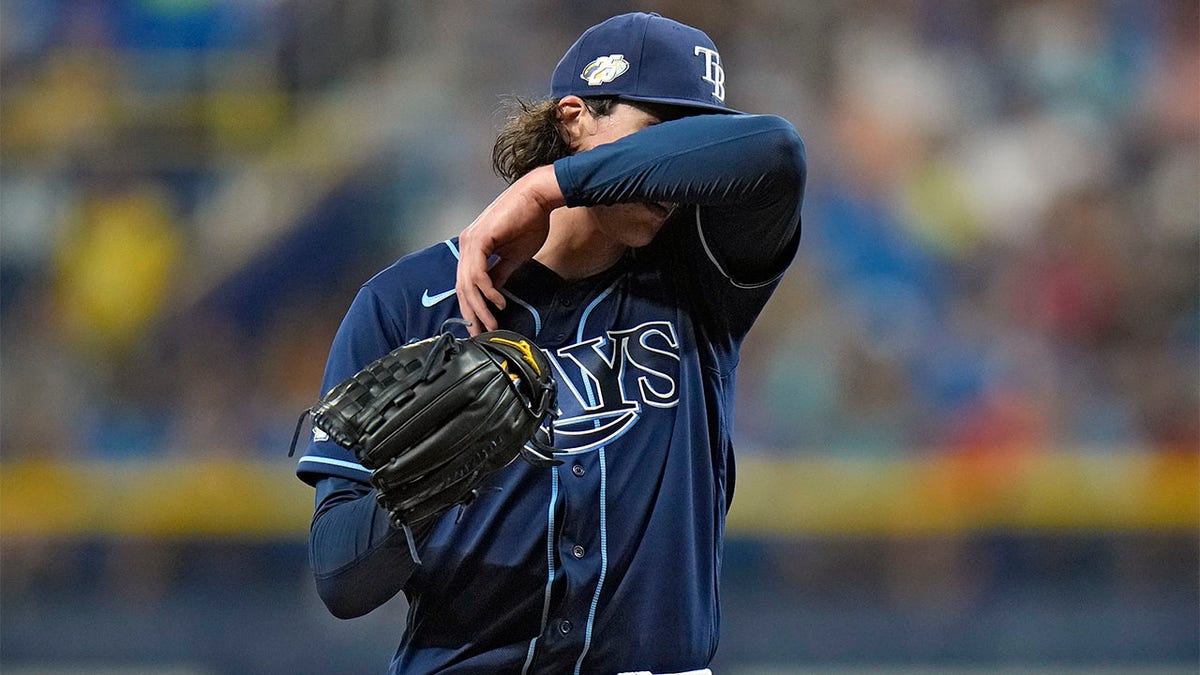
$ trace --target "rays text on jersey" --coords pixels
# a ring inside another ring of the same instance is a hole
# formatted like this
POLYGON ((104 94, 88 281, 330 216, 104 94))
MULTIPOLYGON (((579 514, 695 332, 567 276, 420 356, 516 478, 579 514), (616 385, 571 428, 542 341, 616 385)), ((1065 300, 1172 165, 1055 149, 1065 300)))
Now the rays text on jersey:
POLYGON ((673 408, 678 405, 679 343, 673 323, 666 321, 652 321, 624 330, 616 330, 548 352, 559 386, 560 416, 554 424, 556 447, 571 452, 585 452, 610 444, 632 429, 649 409, 673 408))

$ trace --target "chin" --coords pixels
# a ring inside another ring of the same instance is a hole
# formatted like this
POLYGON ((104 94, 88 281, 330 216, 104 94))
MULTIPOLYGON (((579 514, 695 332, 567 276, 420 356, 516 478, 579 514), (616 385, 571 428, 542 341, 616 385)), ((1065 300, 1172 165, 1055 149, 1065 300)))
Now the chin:
POLYGON ((662 227, 663 223, 661 222, 654 226, 640 227, 633 231, 627 231, 625 235, 623 243, 632 248, 639 248, 650 244, 655 238, 662 227))
POLYGON ((640 248, 651 243, 674 212, 674 207, 657 204, 630 204, 615 207, 610 213, 614 218, 609 230, 620 243, 631 248, 640 248))

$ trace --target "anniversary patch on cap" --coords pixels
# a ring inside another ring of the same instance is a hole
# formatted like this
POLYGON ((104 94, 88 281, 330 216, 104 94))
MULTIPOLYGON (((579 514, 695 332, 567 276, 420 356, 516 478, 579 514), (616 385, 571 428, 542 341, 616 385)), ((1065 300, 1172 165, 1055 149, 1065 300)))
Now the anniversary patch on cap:
POLYGON ((579 77, 588 82, 589 86, 598 86, 605 83, 611 82, 629 70, 629 62, 625 60, 623 54, 613 54, 600 57, 589 63, 583 70, 579 77))

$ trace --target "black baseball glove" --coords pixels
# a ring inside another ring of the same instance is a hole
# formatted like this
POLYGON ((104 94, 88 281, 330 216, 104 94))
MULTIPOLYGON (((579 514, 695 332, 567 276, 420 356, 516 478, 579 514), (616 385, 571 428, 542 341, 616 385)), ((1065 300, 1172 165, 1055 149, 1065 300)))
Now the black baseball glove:
POLYGON ((549 443, 536 435, 543 420, 556 414, 556 387, 547 358, 531 341, 516 332, 497 330, 464 340, 444 331, 440 336, 398 347, 331 389, 311 410, 314 425, 339 444, 351 450, 362 465, 371 471, 370 482, 377 490, 377 500, 390 514, 392 525, 405 531, 415 560, 411 526, 474 500, 490 475, 521 456, 538 467, 559 464, 549 443))

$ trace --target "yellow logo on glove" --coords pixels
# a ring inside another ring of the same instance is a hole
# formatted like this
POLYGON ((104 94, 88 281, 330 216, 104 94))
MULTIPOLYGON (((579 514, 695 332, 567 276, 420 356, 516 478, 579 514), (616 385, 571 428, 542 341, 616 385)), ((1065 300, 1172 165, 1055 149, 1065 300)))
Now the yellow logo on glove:
MULTIPOLYGON (((514 341, 499 337, 490 337, 489 341, 514 347, 520 351, 524 360, 531 365, 539 376, 542 374, 541 370, 533 355, 533 346, 524 340, 514 341)), ((506 361, 502 366, 507 368, 506 361)))

